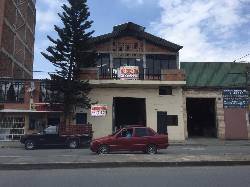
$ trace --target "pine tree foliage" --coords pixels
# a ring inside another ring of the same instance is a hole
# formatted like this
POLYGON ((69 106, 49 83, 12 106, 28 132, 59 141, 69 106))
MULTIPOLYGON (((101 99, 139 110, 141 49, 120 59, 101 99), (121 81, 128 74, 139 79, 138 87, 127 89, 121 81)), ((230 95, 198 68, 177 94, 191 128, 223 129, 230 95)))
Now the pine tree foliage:
POLYGON ((68 0, 68 3, 62 6, 63 12, 58 14, 62 22, 63 27, 55 26, 54 28, 58 35, 58 39, 54 39, 48 35, 48 38, 53 44, 47 48, 47 52, 41 54, 56 67, 56 73, 50 74, 51 78, 51 90, 55 93, 52 97, 52 103, 61 102, 64 108, 64 116, 66 120, 73 112, 75 107, 78 106, 85 108, 90 108, 90 99, 88 95, 91 89, 88 80, 79 80, 80 68, 93 67, 95 66, 96 55, 91 42, 93 31, 89 31, 93 22, 88 20, 90 15, 87 4, 87 0, 68 0))

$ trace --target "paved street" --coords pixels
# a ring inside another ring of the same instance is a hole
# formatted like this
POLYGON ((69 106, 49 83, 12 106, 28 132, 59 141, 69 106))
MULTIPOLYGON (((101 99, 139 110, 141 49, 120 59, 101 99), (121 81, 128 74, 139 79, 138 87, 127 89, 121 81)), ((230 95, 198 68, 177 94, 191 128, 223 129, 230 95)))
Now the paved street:
POLYGON ((249 172, 250 168, 249 166, 244 166, 240 167, 234 166, 236 167, 195 167, 173 168, 124 168, 102 169, 57 170, 49 170, 17 171, 0 171, 0 186, 7 187, 11 187, 15 186, 22 187, 34 187, 32 186, 41 187, 58 187, 56 186, 65 187, 78 187, 82 186, 95 187, 99 186, 106 187, 116 186, 125 187, 141 187, 164 186, 187 186, 185 187, 201 186, 205 187, 207 186, 230 187, 239 186, 237 187, 245 186, 249 186, 250 182, 249 172))

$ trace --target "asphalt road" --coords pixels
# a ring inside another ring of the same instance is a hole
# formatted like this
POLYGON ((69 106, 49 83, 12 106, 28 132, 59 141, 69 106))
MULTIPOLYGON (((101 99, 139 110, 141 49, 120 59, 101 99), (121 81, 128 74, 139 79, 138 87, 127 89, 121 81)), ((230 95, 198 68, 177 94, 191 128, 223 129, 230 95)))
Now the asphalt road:
POLYGON ((125 168, 103 169, 90 169, 68 170, 49 170, 17 171, 0 171, 0 187, 11 187, 15 186, 22 187, 34 187, 32 186, 41 187, 58 187, 56 186, 65 187, 84 187, 82 186, 91 187, 99 187, 97 186, 106 187, 116 186, 123 187, 141 187, 164 186, 183 186, 187 187, 190 186, 194 187, 197 186, 207 187, 205 186, 232 187, 250 186, 250 178, 249 176, 250 166, 244 166, 240 167, 237 166, 233 167, 193 167, 171 168, 125 168))

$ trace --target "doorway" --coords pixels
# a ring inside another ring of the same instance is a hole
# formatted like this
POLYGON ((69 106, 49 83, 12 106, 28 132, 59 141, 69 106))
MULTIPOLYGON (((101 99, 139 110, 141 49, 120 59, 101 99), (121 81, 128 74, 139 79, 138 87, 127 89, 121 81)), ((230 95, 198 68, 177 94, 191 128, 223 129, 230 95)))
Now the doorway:
POLYGON ((186 102, 187 112, 187 124, 188 136, 191 137, 217 137, 216 117, 215 104, 215 99, 213 98, 187 98, 186 102))
POLYGON ((162 134, 167 134, 167 112, 159 112, 158 110, 157 115, 157 133, 162 134))
POLYGON ((146 126, 146 103, 145 98, 140 98, 120 97, 116 97, 114 98, 113 99, 113 125, 113 130, 116 130, 124 127, 130 125, 137 125, 146 126))

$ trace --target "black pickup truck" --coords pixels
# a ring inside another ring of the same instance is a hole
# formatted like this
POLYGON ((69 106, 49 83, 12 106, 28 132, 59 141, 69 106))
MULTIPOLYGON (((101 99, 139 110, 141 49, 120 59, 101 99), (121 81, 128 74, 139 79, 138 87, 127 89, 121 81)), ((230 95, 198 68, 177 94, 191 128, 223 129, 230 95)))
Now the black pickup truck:
MULTIPOLYGON (((87 130, 90 133, 86 133, 86 130, 85 128, 84 133, 79 131, 76 132, 78 133, 74 133, 74 129, 72 130, 71 128, 71 133, 65 133, 65 130, 62 131, 58 126, 50 126, 47 128, 40 133, 28 134, 24 135, 21 137, 20 142, 25 145, 25 149, 30 150, 43 146, 56 146, 60 145, 62 146, 66 146, 72 149, 76 149, 77 148, 81 145, 88 145, 92 138, 92 130, 87 130)), ((72 127, 74 127, 73 124, 72 127)))

